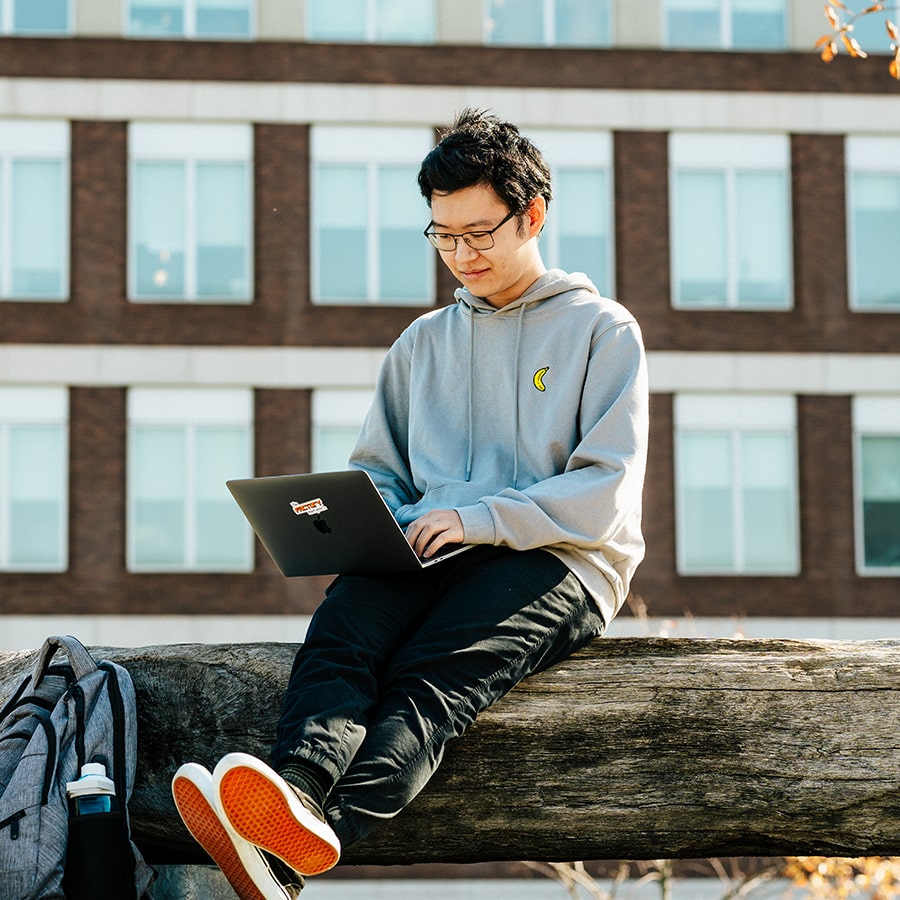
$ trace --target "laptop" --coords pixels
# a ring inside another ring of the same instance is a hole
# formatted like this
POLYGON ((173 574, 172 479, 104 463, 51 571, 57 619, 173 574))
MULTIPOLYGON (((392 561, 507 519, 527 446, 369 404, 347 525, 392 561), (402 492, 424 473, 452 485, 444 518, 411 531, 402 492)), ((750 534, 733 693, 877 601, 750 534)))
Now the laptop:
POLYGON ((345 471, 260 477, 230 480, 225 483, 263 545, 284 576, 297 576, 414 571, 434 565, 475 545, 447 544, 428 560, 418 557, 366 471, 345 471))

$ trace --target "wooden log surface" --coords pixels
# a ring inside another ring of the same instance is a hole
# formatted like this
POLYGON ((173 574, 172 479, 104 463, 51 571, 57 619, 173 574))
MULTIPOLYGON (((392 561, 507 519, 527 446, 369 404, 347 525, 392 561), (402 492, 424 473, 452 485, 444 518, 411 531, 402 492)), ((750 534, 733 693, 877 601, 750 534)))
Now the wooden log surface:
MULTIPOLYGON (((530 860, 628 859, 800 855, 851 856, 900 854, 900 641, 807 641, 604 638, 552 669, 528 679, 480 717, 462 738, 451 743, 442 766, 421 795, 401 814, 344 855, 344 862, 362 864, 530 860)), ((268 644, 176 645, 137 648, 91 648, 95 656, 116 660, 131 671, 138 695, 139 737, 138 775, 131 805, 134 835, 149 859, 159 862, 198 862, 204 858, 179 821, 168 788, 177 765, 193 759, 211 768, 224 753, 240 749, 267 759, 296 644, 268 644)), ((0 698, 5 698, 33 664, 36 652, 0 653, 0 698)))

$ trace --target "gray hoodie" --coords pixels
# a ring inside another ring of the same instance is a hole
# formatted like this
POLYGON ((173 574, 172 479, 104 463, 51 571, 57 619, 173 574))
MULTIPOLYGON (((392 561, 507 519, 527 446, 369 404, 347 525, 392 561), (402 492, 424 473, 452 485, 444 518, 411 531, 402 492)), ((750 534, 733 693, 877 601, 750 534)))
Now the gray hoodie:
POLYGON ((422 315, 403 332, 388 353, 379 376, 376 395, 351 458, 351 466, 367 469, 402 527, 431 509, 455 509, 461 518, 467 542, 508 546, 520 550, 543 547, 561 559, 592 594, 607 624, 624 603, 633 573, 645 551, 640 526, 648 424, 648 391, 646 365, 639 327, 629 312, 617 302, 601 297, 586 275, 548 270, 517 300, 499 310, 462 288, 456 291, 457 304, 422 315))

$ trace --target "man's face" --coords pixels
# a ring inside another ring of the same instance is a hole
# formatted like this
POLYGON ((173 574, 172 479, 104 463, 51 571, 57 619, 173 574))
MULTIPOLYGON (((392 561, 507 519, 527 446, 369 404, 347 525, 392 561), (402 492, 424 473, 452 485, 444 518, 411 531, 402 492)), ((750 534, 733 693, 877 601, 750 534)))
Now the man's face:
MULTIPOLYGON (((518 298, 545 270, 535 241, 545 218, 544 203, 539 197, 523 216, 513 217, 499 227, 492 235, 494 244, 490 249, 478 250, 469 246, 463 238, 457 238, 455 249, 438 251, 442 260, 461 284, 476 296, 483 298, 499 309, 518 298)), ((432 218, 431 231, 457 235, 469 232, 484 232, 492 230, 508 216, 509 210, 489 186, 476 185, 449 193, 433 193, 431 205, 432 218)))

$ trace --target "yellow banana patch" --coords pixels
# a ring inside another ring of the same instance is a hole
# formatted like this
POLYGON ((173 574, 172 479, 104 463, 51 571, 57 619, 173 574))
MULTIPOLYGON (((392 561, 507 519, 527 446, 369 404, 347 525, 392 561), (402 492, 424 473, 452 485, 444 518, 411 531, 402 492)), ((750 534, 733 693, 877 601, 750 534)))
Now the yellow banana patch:
POLYGON ((544 378, 549 371, 549 367, 543 367, 536 371, 533 377, 533 384, 538 391, 544 392, 547 389, 543 382, 544 378))

